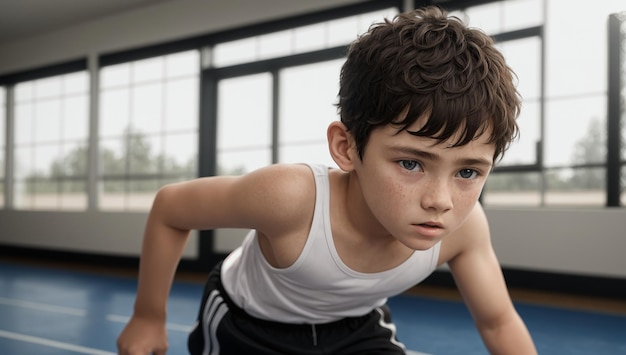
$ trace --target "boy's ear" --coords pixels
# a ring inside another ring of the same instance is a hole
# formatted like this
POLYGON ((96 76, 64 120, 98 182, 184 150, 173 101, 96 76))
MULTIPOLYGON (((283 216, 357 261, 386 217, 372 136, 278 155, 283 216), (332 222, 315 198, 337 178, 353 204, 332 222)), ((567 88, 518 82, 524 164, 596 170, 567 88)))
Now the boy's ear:
POLYGON ((331 156, 340 169, 348 172, 354 170, 354 159, 359 159, 355 146, 353 138, 344 124, 339 121, 334 121, 328 126, 327 133, 327 139, 331 156))

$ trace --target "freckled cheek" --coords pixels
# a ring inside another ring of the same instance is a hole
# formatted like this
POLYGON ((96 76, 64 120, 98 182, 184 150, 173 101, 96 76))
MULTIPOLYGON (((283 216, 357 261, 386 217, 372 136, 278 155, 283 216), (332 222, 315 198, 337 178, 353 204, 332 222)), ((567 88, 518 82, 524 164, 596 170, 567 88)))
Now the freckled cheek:
POLYGON ((393 197, 390 202, 389 210, 393 213, 398 215, 402 213, 406 213, 414 206, 418 206, 421 195, 422 192, 417 188, 408 188, 402 185, 396 185, 390 193, 390 196, 394 196, 393 197))
POLYGON ((458 192, 454 194, 455 206, 456 204, 457 208, 461 208, 465 206, 473 206, 476 202, 478 199, 480 195, 480 190, 476 191, 471 190, 473 191, 466 191, 458 192))
POLYGON ((379 195, 379 202, 388 212, 399 211, 403 210, 410 199, 411 193, 405 189, 402 185, 398 184, 387 184, 384 189, 381 190, 381 195, 379 195))

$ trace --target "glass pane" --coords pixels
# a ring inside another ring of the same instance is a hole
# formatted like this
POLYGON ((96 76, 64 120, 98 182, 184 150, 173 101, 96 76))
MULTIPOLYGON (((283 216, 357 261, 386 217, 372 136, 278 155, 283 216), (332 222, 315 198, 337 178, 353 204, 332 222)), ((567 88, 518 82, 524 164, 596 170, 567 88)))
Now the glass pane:
MULTIPOLYGON (((13 159, 14 157, 13 171, 14 187, 13 192, 15 207, 26 209, 46 209, 55 210, 60 208, 59 199, 60 188, 69 176, 80 176, 83 180, 75 182, 85 184, 86 174, 86 149, 84 148, 88 134, 89 113, 88 108, 89 77, 86 71, 48 77, 16 84, 14 102, 13 159), (79 142, 83 144, 83 151, 75 151, 79 142), (79 172, 71 169, 80 169, 84 170, 79 172)), ((4 174, 4 117, 2 117, 2 140, 0 146, 3 157, 0 162, 4 174)), ((5 107, 3 98, 1 107, 5 107)))
POLYGON ((541 204, 540 181, 539 173, 494 173, 490 175, 484 189, 482 200, 486 206, 538 206, 541 204))
POLYGON ((165 57, 165 69, 167 78, 175 78, 185 76, 197 76, 200 70, 200 52, 196 50, 195 50, 172 54, 165 57))
POLYGON ((106 180, 101 183, 101 187, 98 202, 99 200, 99 208, 103 210, 123 210, 126 205, 126 180, 116 179, 114 180, 106 180))
MULTIPOLYGON (((621 107, 621 117, 620 122, 622 130, 621 131, 621 156, 623 161, 626 161, 626 11, 621 13, 621 24, 620 28, 621 38, 621 44, 620 57, 622 58, 620 67, 621 87, 620 93, 621 97, 620 105, 621 107)), ((626 175, 622 173, 623 179, 626 179, 626 175)), ((621 185, 626 187, 626 182, 621 185)), ((626 205, 623 202, 622 206, 626 205)))
POLYGON ((546 105, 547 118, 546 123, 545 154, 545 166, 565 166, 573 164, 596 163, 605 161, 606 155, 606 99, 604 95, 590 96, 548 101, 546 105))
POLYGON ((498 166, 503 165, 529 165, 538 163, 537 158, 537 145, 540 140, 540 104, 536 101, 524 101, 520 115, 517 121, 520 132, 518 139, 514 141, 504 155, 503 159, 497 163, 498 166))
POLYGON ((180 180, 179 174, 188 179, 197 176, 197 164, 200 58, 199 51, 193 50, 129 63, 127 76, 133 78, 132 83, 120 81, 114 90, 102 91, 99 142, 103 192, 100 198, 100 208, 111 210, 149 210, 153 198, 158 189, 166 179, 180 180))
POLYGON ((126 138, 122 139, 108 139, 100 141, 100 155, 101 173, 105 176, 118 176, 126 173, 127 169, 126 148, 126 138))
POLYGON ((17 103, 27 101, 31 101, 34 96, 34 82, 32 81, 19 83, 15 84, 15 89, 14 98, 17 103))
POLYGON ((135 134, 131 134, 128 138, 126 150, 128 161, 129 173, 135 175, 158 173, 156 154, 161 150, 161 141, 159 136, 150 136, 139 133, 135 134))
MULTIPOLYGON (((331 47, 348 44, 355 40, 357 35, 362 33, 365 31, 359 31, 359 20, 355 17, 348 17, 339 19, 328 21, 327 26, 328 47, 331 47)), ((383 20, 382 18, 378 18, 377 21, 383 20)))
POLYGON ((546 205, 553 206, 604 206, 606 202, 606 169, 602 168, 580 168, 576 169, 563 169, 548 171, 546 174, 546 194, 545 199, 546 205))
POLYGON ((269 72, 255 75, 233 78, 220 81, 218 85, 218 151, 251 147, 268 148, 271 144, 272 113, 271 102, 271 86, 272 78, 269 72))
POLYGON ((261 59, 267 59, 299 53, 333 47, 346 45, 355 40, 357 36, 368 30, 373 23, 382 21, 386 18, 390 18, 399 12, 395 7, 352 16, 286 30, 219 44, 214 47, 213 56, 213 63, 215 67, 220 67, 251 62, 261 59))
POLYGON ((62 137, 66 140, 84 140, 88 137, 89 129, 89 114, 88 99, 87 95, 78 95, 76 96, 68 97, 64 99, 62 104, 64 116, 62 127, 62 137))
POLYGON ((131 94, 132 104, 132 115, 131 120, 132 130, 145 133, 158 132, 162 130, 162 118, 163 108, 160 103, 163 103, 162 84, 160 83, 151 84, 134 87, 131 94))
POLYGON ((492 35, 541 25, 543 21, 543 8, 542 0, 509 0, 471 7, 465 10, 466 21, 470 26, 480 28, 488 34, 492 35))
POLYGON ((34 148, 34 163, 35 171, 33 175, 50 177, 55 169, 55 165, 62 164, 61 151, 61 146, 56 144, 51 145, 36 145, 34 148))
POLYGON ((52 77, 41 79, 35 81, 35 99, 57 98, 61 95, 62 89, 62 78, 63 77, 59 76, 52 77))
POLYGON ((14 197, 14 204, 16 208, 21 209, 43 208, 56 207, 57 201, 56 191, 57 186, 55 182, 50 180, 36 180, 32 178, 24 180, 15 180, 14 187, 15 192, 14 197))
POLYGON ((33 150, 31 147, 16 147, 14 151, 14 170, 15 168, 14 175, 16 179, 23 179, 27 177, 35 174, 33 150))
POLYGON ((34 125, 33 126, 34 114, 34 107, 32 104, 24 102, 25 103, 17 103, 15 106, 15 116, 14 120, 15 132, 15 144, 25 144, 29 143, 33 141, 34 125))
POLYGON ((162 174, 173 175, 181 174, 186 176, 193 177, 197 174, 197 164, 198 158, 197 154, 198 148, 198 135, 194 133, 188 134, 175 134, 164 136, 164 148, 162 154, 163 159, 162 174))
POLYGON ((61 100, 56 99, 54 100, 38 101, 35 106, 34 127, 34 140, 39 143, 44 142, 57 142, 61 140, 62 119, 61 104, 61 100))
POLYGON ((57 181, 51 180, 44 180, 42 181, 38 181, 32 185, 34 185, 34 192, 31 197, 32 204, 30 207, 31 209, 48 210, 54 210, 58 209, 59 205, 59 185, 57 181))
MULTIPOLYGON (((2 172, 4 168, 3 164, 4 160, 4 155, 6 127, 6 119, 5 115, 6 111, 6 107, 5 102, 6 92, 5 88, 0 86, 0 172, 2 172)), ((0 173, 0 179, 2 179, 2 173, 0 173)), ((1 198, 0 201, 1 203, 1 198)))
MULTIPOLYGON (((77 177, 86 177, 88 164, 88 151, 86 141, 81 142, 67 142, 62 145, 62 160, 61 160, 57 171, 63 175, 77 177)), ((75 184, 82 186, 84 185, 84 181, 76 181, 75 184)))
POLYGON ((3 208, 5 205, 4 178, 5 180, 5 162, 6 148, 5 144, 6 124, 6 119, 5 115, 6 109, 6 92, 5 88, 0 86, 0 208, 3 208))
POLYGON ((16 208, 25 208, 31 206, 31 198, 32 184, 28 183, 25 180, 17 179, 14 182, 14 190, 13 203, 16 208))
POLYGON ((548 45, 546 49, 546 88, 548 96, 555 97, 593 93, 605 92, 607 87, 607 18, 610 13, 624 11, 624 0, 609 0, 593 2, 593 6, 572 6, 572 2, 568 0, 546 0, 547 13, 551 15, 546 18, 545 40, 548 45), (580 50, 583 43, 585 48, 580 50), (581 26, 583 19, 585 24, 581 26))
MULTIPOLYGON (((280 107, 279 142, 280 146, 279 153, 280 161, 285 162, 284 156, 296 157, 288 150, 295 149, 302 152, 302 145, 314 146, 319 149, 312 150, 306 154, 314 162, 327 162, 331 161, 326 142, 326 131, 329 123, 339 119, 336 108, 338 89, 338 81, 340 70, 344 60, 338 60, 284 69, 280 74, 280 107), (304 81, 308 85, 301 85, 304 81)), ((299 160, 299 162, 308 162, 308 160, 299 160)))
POLYGON ((223 80, 218 83, 218 154, 217 158, 219 174, 238 174, 250 171, 271 164, 271 132, 272 128, 271 109, 271 75, 266 73, 223 80), (245 98, 245 105, 240 101, 245 98))
POLYGON ((164 61, 163 57, 154 57, 156 58, 151 58, 133 62, 131 75, 133 79, 133 83, 142 83, 154 81, 159 80, 163 77, 164 73, 164 61))
POLYGON ((293 42, 291 34, 293 33, 290 29, 286 31, 282 31, 259 36, 258 42, 259 48, 259 59, 264 59, 285 56, 291 54, 291 45, 293 42))
POLYGON ((214 47, 213 54, 213 65, 216 67, 221 67, 241 63, 254 61, 257 57, 257 44, 256 37, 253 37, 219 44, 214 47))
POLYGON ((198 126, 199 106, 199 81, 198 77, 194 77, 168 82, 165 85, 164 113, 165 117, 165 125, 164 129, 169 132, 183 130, 197 130, 198 126))
POLYGON ((63 79, 63 92, 65 95, 76 94, 81 94, 89 92, 89 77, 87 72, 78 72, 65 75, 63 79))
POLYGON ((385 19, 392 19, 398 12, 397 8, 392 7, 387 9, 379 10, 363 14, 357 16, 357 23, 356 32, 351 32, 352 38, 348 40, 345 44, 347 44, 353 41, 360 35, 368 30, 372 24, 381 22, 385 19))
POLYGON ((509 0, 501 2, 501 5, 503 9, 502 24, 504 31, 509 31, 538 26, 543 24, 543 0, 509 0))
POLYGON ((621 200, 620 198, 621 204, 619 204, 623 207, 626 206, 626 166, 623 166, 621 170, 621 200))
POLYGON ((87 194, 86 183, 83 181, 74 181, 71 180, 62 182, 60 187, 62 192, 58 197, 59 209, 66 210, 83 210, 87 208, 87 194))
POLYGON ((128 88, 123 88, 110 91, 105 91, 101 92, 100 105, 99 126, 100 124, 100 136, 104 137, 115 136, 120 136, 129 128, 130 122, 130 97, 128 88))
POLYGON ((327 37, 325 25, 323 23, 300 27, 293 30, 294 39, 293 43, 295 51, 299 53, 310 51, 323 48, 326 42, 326 37, 327 37))
POLYGON ((125 86, 129 85, 131 76, 131 65, 128 63, 124 63, 122 64, 114 65, 105 67, 100 70, 100 85, 101 89, 106 89, 114 87, 125 86))
POLYGON ((517 76, 517 88, 524 100, 540 98, 541 82, 541 39, 537 36, 523 39, 498 43, 498 47, 506 58, 507 63, 512 69, 517 76))

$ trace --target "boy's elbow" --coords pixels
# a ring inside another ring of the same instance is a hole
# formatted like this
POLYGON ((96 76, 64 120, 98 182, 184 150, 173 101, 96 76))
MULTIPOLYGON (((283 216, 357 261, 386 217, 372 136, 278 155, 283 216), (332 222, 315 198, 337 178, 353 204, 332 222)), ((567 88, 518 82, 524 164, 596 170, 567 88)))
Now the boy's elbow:
POLYGON ((153 200, 150 212, 150 219, 157 220, 162 224, 174 229, 183 229, 177 221, 178 217, 177 216, 177 200, 179 196, 177 184, 169 184, 160 188, 157 192, 153 200))

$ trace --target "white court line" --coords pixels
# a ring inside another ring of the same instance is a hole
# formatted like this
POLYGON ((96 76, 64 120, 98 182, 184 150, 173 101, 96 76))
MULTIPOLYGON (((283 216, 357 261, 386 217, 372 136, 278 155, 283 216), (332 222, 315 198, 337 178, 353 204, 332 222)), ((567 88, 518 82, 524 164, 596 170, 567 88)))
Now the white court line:
MULTIPOLYGON (((53 305, 5 298, 0 297, 0 304, 20 307, 65 314, 79 316, 86 316, 87 311, 80 309, 53 305)), ((89 349, 89 351, 97 351, 95 352, 82 352, 87 354, 116 354, 93 349, 87 348, 40 338, 8 332, 0 330, 0 337, 5 337, 20 340, 28 338, 47 342, 47 344, 52 343, 64 344, 66 346, 74 347, 84 349, 89 349), (14 338, 18 336, 22 338, 20 339, 14 338), (14 335, 9 337, 7 334, 14 335)), ((166 323, 166 328, 169 330, 189 333, 193 327, 193 326, 174 323, 166 323)), ((131 317, 119 315, 110 314, 105 317, 107 321, 119 323, 127 323, 131 317)), ((429 355, 429 354, 409 350, 406 355, 429 355)), ((40 343, 37 341, 30 341, 33 342, 40 343)), ((81 352, 77 350, 73 351, 81 352)))
POLYGON ((0 304, 8 305, 45 311, 50 312, 61 313, 70 315, 81 316, 85 316, 87 312, 85 310, 81 309, 59 306, 41 303, 25 301, 13 299, 4 298, 0 297, 0 304))
MULTIPOLYGON (((166 323, 166 328, 169 330, 178 331, 188 333, 192 330, 192 326, 174 323, 168 323, 170 322, 166 323)), ((107 321, 122 323, 127 323, 130 319, 130 317, 126 316, 110 314, 106 316, 107 321)))
POLYGON ((432 355, 430 354, 425 353, 409 350, 407 350, 407 355, 432 355))
MULTIPOLYGON (((59 306, 41 303, 4 298, 0 297, 0 304, 44 311, 85 317, 87 315, 87 311, 82 309, 59 306)), ((173 323, 167 323, 166 326, 169 330, 184 332, 191 332, 192 326, 173 323)), ((127 323, 131 317, 110 314, 106 316, 106 320, 119 323, 127 323)))
POLYGON ((16 333, 0 330, 0 337, 7 338, 24 342, 33 343, 46 346, 75 352, 84 354, 99 355, 116 355, 116 353, 92 348, 85 347, 53 340, 38 337, 16 333))

